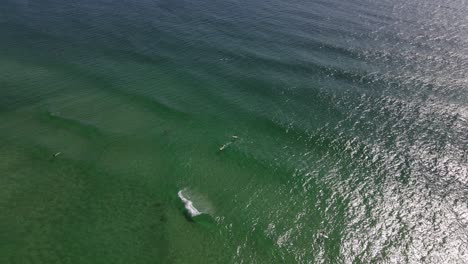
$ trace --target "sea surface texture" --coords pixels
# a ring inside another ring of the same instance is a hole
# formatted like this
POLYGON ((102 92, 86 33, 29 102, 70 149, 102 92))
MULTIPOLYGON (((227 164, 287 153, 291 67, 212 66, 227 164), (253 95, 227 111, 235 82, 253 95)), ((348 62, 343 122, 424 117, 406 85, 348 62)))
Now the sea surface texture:
POLYGON ((104 264, 175 263, 468 263, 468 3, 463 0, 77 0, 1 0, 0 5, 0 263, 69 263, 104 264))

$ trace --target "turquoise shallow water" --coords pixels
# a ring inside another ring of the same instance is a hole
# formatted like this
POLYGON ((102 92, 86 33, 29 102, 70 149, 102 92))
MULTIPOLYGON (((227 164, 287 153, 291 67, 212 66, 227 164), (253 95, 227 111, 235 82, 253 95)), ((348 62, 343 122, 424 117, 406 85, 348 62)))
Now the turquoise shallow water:
POLYGON ((342 1, 250 1, 232 0, 54 1, 5 0, 0 5, 0 263, 466 263, 468 259, 468 49, 468 7, 464 1, 380 1, 364 0, 342 1), (190 218, 177 194, 180 190, 203 215, 190 218))

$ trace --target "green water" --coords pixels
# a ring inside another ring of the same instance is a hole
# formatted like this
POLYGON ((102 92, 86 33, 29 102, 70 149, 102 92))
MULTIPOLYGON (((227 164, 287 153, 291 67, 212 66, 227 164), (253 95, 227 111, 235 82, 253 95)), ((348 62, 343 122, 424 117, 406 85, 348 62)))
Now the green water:
POLYGON ((462 263, 468 259, 467 114, 465 31, 467 21, 455 0, 442 10, 437 0, 429 4, 355 1, 351 2, 291 1, 244 2, 126 1, 43 1, 7 1, 0 8, 0 263, 438 263, 462 263), (176 193, 181 189, 203 215, 191 219, 176 193), (419 15, 406 12, 408 5, 419 15), (419 24, 431 29, 419 32, 419 24), (458 21, 446 30, 451 20, 458 21))

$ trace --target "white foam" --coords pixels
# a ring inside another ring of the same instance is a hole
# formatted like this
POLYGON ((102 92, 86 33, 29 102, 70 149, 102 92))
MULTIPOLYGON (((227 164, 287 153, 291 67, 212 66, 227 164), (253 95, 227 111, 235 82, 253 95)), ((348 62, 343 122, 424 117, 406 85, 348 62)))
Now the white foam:
POLYGON ((182 202, 184 203, 185 207, 192 217, 196 216, 201 214, 201 212, 193 206, 193 202, 183 196, 182 194, 182 190, 181 189, 178 193, 178 195, 182 202))

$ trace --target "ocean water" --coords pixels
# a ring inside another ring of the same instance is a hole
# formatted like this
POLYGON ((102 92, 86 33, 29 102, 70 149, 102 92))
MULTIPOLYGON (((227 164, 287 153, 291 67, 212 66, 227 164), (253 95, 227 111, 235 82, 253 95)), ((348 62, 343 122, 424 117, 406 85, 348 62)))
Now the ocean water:
POLYGON ((468 263, 468 3, 463 0, 287 0, 213 0, 117 0, 3 0, 0 4, 0 263, 435 263, 468 263), (194 217, 187 210, 189 203, 202 214, 194 217))

